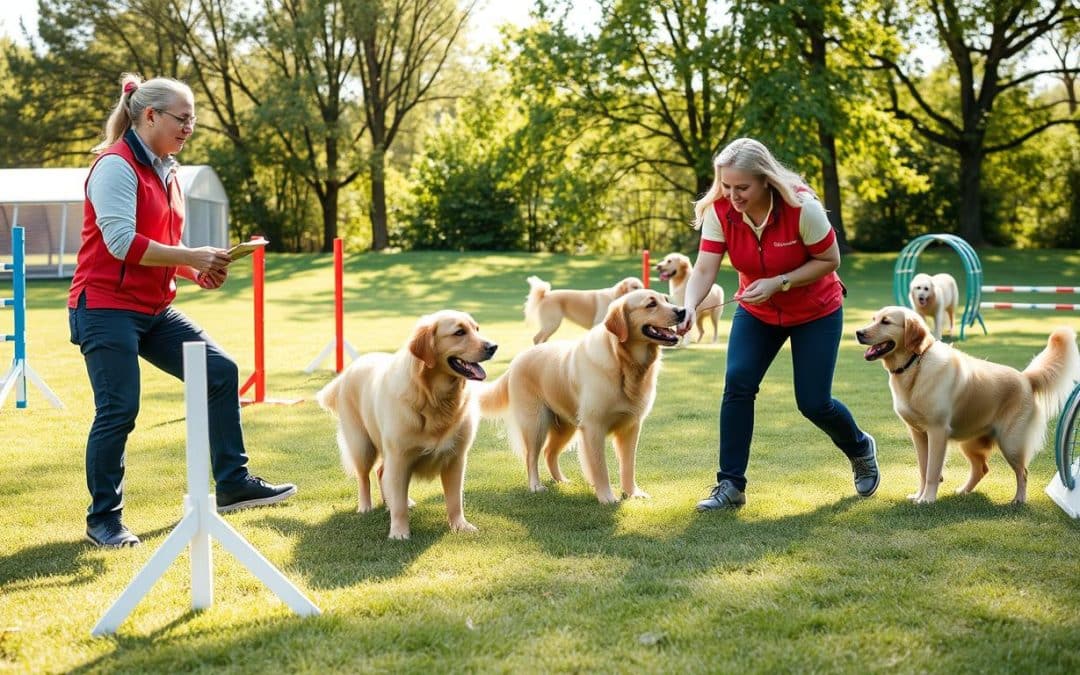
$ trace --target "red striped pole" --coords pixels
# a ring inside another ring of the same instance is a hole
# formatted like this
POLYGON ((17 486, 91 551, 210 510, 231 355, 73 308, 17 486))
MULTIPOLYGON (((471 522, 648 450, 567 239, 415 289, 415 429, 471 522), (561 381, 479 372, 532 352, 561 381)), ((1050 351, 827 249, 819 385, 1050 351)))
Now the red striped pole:
POLYGON ((343 307, 343 243, 341 238, 334 238, 334 267, 335 289, 334 299, 335 305, 335 338, 336 372, 341 373, 344 367, 343 307))
POLYGON ((645 248, 642 253, 642 279, 644 288, 648 289, 650 285, 650 273, 649 250, 645 248))
POLYGON ((1075 294, 1080 293, 1080 287, 1060 286, 982 286, 980 290, 984 293, 998 292, 996 293, 1044 293, 1067 294, 1075 294))
POLYGON ((1080 311, 1080 304, 1031 303, 991 302, 980 303, 980 309, 1019 309, 1042 310, 1069 311, 1080 311))

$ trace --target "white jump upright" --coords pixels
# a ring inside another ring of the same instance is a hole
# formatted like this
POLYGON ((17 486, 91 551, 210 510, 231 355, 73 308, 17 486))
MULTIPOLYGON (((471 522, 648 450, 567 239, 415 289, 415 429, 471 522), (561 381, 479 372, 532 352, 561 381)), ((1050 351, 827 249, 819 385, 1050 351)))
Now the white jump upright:
POLYGON ((0 334, 0 342, 14 342, 14 357, 10 368, 0 381, 0 407, 14 388, 16 392, 16 408, 27 408, 27 380, 31 381, 50 401, 54 407, 62 409, 63 405, 57 397, 28 363, 26 353, 26 292, 24 227, 16 226, 12 228, 12 248, 13 262, 1 264, 0 269, 12 272, 13 298, 0 298, 0 307, 12 307, 14 311, 14 334, 0 334))
POLYGON ((190 542, 191 546, 192 606, 195 610, 207 609, 213 602, 213 579, 210 538, 214 538, 300 616, 321 615, 320 609, 224 520, 216 513, 216 500, 209 490, 210 469, 207 400, 206 356, 205 342, 186 342, 184 346, 184 372, 187 426, 187 463, 188 493, 184 498, 184 516, 170 534, 90 632, 95 636, 115 633, 122 622, 190 542))

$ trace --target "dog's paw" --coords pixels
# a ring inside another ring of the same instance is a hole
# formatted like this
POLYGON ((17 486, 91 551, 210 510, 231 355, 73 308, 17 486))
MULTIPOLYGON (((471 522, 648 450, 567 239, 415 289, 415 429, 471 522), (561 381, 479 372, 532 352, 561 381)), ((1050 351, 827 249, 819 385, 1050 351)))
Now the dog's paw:
POLYGON ((637 499, 651 499, 651 495, 643 490, 636 486, 631 492, 627 493, 624 492, 624 496, 628 498, 637 499))
POLYGON ((461 521, 453 523, 450 526, 452 532, 478 532, 478 528, 463 519, 461 521))
POLYGON ((606 493, 601 493, 597 495, 598 501, 602 504, 615 504, 620 501, 610 490, 606 493))
POLYGON ((410 537, 410 531, 407 529, 401 530, 397 530, 391 529, 388 538, 391 540, 408 540, 410 537))
POLYGON ((546 486, 540 483, 530 484, 529 487, 530 492, 536 493, 543 492, 547 490, 546 486))

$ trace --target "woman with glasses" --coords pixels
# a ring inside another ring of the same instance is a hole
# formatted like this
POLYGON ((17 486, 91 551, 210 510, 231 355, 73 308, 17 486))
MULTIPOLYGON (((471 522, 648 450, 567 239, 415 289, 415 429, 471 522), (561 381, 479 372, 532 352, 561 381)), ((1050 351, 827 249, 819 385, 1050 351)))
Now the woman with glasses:
POLYGON ((841 260, 835 234, 818 199, 799 175, 781 165, 763 144, 747 137, 730 142, 714 159, 714 184, 695 205, 695 225, 701 232, 699 252, 685 294, 686 317, 678 329, 685 334, 695 323, 695 309, 710 289, 725 253, 739 274, 738 306, 732 318, 720 415, 719 472, 708 497, 696 504, 699 512, 737 508, 745 503, 746 474, 754 425, 754 404, 763 377, 784 343, 790 341, 794 376, 794 392, 799 411, 830 438, 851 462, 856 493, 867 498, 876 491, 879 481, 875 439, 858 427, 845 405, 832 396, 831 389, 843 324, 842 304, 845 290, 836 272, 841 260))
POLYGON ((207 290, 224 284, 231 259, 225 250, 209 246, 188 248, 181 241, 185 211, 175 158, 192 135, 196 122, 192 90, 180 81, 159 77, 143 82, 138 75, 124 73, 118 102, 105 123, 104 140, 92 150, 97 154, 86 183, 81 245, 68 299, 71 341, 82 349, 97 409, 86 446, 86 472, 91 501, 87 516, 87 538, 96 545, 107 547, 137 546, 139 539, 122 522, 125 447, 140 407, 140 358, 179 379, 183 378, 182 345, 187 341, 206 342, 209 438, 219 512, 278 502, 297 492, 294 484, 271 485, 249 473, 239 413, 238 366, 204 331, 173 306, 176 275, 192 281, 207 290))

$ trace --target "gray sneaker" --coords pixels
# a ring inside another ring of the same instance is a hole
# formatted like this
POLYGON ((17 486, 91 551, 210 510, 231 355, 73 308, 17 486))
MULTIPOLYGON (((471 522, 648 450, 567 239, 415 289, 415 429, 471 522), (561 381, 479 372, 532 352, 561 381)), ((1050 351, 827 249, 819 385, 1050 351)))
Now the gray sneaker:
POLYGON ((725 509, 732 509, 740 507, 746 503, 744 492, 735 487, 731 481, 726 479, 721 481, 712 488, 709 497, 697 503, 696 510, 702 512, 725 509))
POLYGON ((855 489, 859 496, 868 497, 875 493, 880 481, 880 475, 876 459, 876 441, 872 435, 866 434, 870 441, 870 452, 868 456, 850 459, 853 472, 855 489))

